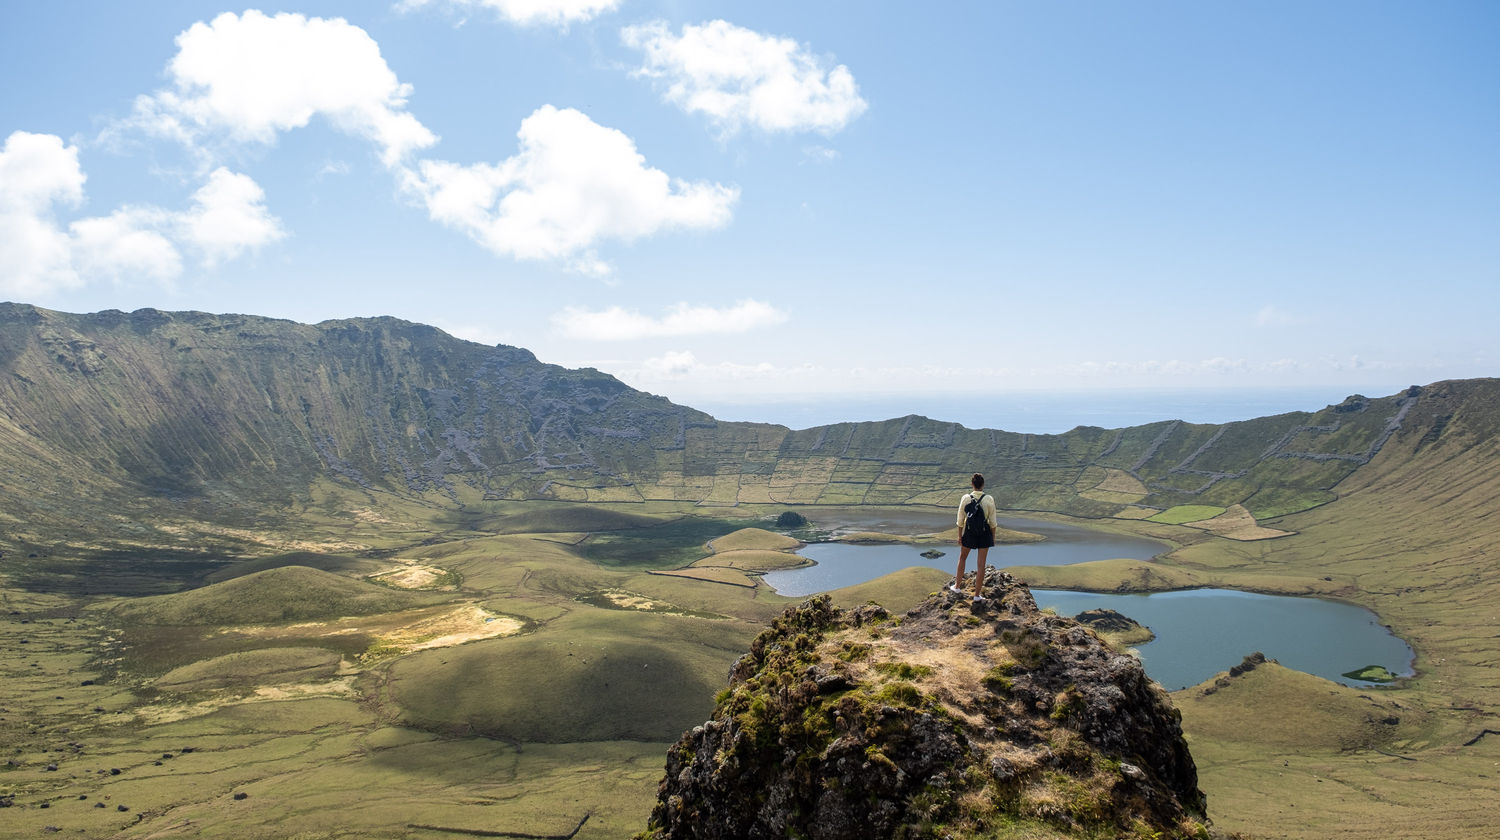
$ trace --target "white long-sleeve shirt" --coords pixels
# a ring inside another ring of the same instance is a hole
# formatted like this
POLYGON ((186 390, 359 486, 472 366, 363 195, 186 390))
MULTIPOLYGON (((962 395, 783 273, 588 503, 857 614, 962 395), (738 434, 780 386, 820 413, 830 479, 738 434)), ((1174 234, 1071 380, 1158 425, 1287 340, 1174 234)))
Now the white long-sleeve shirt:
MULTIPOLYGON (((996 516, 996 508, 993 498, 990 494, 985 493, 980 500, 980 506, 992 531, 998 531, 998 524, 996 516)), ((962 531, 966 522, 966 508, 976 493, 972 491, 963 496, 958 509, 957 520, 958 528, 962 531)))

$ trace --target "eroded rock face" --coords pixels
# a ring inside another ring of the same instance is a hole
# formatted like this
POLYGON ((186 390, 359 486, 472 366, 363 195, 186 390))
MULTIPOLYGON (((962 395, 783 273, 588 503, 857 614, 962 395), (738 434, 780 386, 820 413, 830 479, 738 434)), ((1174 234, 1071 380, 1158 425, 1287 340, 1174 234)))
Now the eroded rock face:
POLYGON ((1094 632, 1068 619, 1039 612, 1028 589, 1005 573, 991 572, 983 601, 939 593, 898 618, 873 605, 847 611, 833 607, 826 596, 809 600, 778 618, 735 666, 712 720, 687 732, 671 751, 646 838, 809 838, 813 840, 989 836, 1000 826, 1024 827, 1034 836, 1191 836, 1203 832, 1204 797, 1174 709, 1164 691, 1146 677, 1137 659, 1110 650, 1094 632))

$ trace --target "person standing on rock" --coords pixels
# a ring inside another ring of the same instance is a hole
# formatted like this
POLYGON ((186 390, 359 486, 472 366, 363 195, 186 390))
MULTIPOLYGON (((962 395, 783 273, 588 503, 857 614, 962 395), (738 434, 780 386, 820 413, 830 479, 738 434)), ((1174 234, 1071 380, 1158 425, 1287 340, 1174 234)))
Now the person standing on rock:
POLYGON ((956 579, 948 588, 956 594, 963 595, 962 587, 966 571, 967 559, 971 550, 977 550, 977 565, 973 601, 982 598, 987 562, 987 551, 995 545, 995 535, 998 526, 994 498, 983 492, 984 477, 976 472, 971 478, 972 490, 964 495, 960 503, 957 518, 960 548, 956 579))

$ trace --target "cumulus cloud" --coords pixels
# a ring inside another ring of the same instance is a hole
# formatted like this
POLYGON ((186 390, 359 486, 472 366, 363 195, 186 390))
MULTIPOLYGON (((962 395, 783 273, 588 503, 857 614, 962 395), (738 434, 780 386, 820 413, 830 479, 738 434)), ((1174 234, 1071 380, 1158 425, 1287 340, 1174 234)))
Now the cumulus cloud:
POLYGON ((635 72, 663 84, 663 98, 688 112, 704 113, 724 134, 733 134, 746 124, 767 132, 818 131, 829 135, 840 130, 868 108, 849 69, 820 57, 792 39, 769 36, 718 19, 701 25, 684 25, 680 34, 674 34, 664 20, 625 28, 620 31, 623 43, 644 53, 644 65, 635 72))
POLYGON ((555 328, 566 337, 575 339, 609 341, 707 334, 741 333, 782 323, 788 319, 785 313, 764 302, 746 299, 724 308, 679 303, 669 308, 662 317, 653 317, 615 306, 597 312, 569 306, 551 318, 555 328))
POLYGON ((170 226, 171 214, 153 207, 124 207, 107 216, 81 219, 70 223, 72 262, 82 277, 125 281, 140 278, 163 282, 175 279, 182 272, 182 260, 178 249, 159 229, 170 226))
POLYGON ((237 257, 246 250, 255 249, 285 237, 285 233, 279 221, 269 213, 264 203, 264 191, 252 178, 221 167, 211 173, 207 183, 193 194, 191 209, 179 215, 177 221, 185 240, 191 243, 202 253, 206 264, 211 265, 237 257))
POLYGON ((605 239, 629 241, 667 229, 714 229, 728 223, 739 189, 708 182, 685 182, 648 166, 627 134, 597 124, 581 112, 546 105, 527 117, 519 127, 519 153, 499 163, 466 165, 426 159, 404 173, 404 186, 422 201, 433 219, 463 232, 494 253, 521 259, 562 261, 583 272, 597 275, 608 271, 591 249, 605 239))
POLYGON ((76 205, 82 201, 85 177, 79 164, 77 148, 66 144, 57 136, 17 131, 11 134, 0 149, 0 291, 24 297, 48 289, 80 285, 80 280, 72 265, 70 237, 56 225, 54 204, 76 205))
POLYGON ((239 15, 225 12, 208 23, 197 22, 177 37, 178 51, 166 69, 173 87, 137 99, 131 123, 153 135, 176 139, 194 148, 216 141, 274 143, 279 132, 305 126, 317 115, 341 130, 373 141, 386 165, 395 165, 412 152, 432 145, 438 139, 405 108, 412 87, 399 81, 381 55, 378 45, 364 30, 341 19, 310 18, 289 12, 269 16, 254 9, 239 15))
POLYGON ((402 12, 434 5, 439 5, 461 11, 484 9, 491 10, 510 22, 521 26, 550 25, 562 28, 573 22, 585 22, 603 13, 612 11, 620 5, 621 0, 403 0, 395 7, 402 12))
POLYGON ((261 188, 249 177, 220 168, 210 175, 207 183, 194 194, 190 210, 174 212, 151 206, 124 206, 107 215, 79 218, 63 227, 56 215, 57 206, 78 206, 84 199, 83 186, 86 178, 79 163, 77 147, 66 145, 59 136, 13 132, 0 149, 0 292, 21 296, 43 295, 97 280, 167 282, 182 274, 182 245, 198 251, 207 266, 283 237, 280 223, 265 210, 261 188))

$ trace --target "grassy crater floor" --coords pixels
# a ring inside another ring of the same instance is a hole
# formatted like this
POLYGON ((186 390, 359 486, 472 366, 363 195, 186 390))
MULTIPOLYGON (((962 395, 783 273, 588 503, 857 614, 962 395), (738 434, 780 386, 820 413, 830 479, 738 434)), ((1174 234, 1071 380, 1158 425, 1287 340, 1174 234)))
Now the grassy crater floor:
MULTIPOLYGON (((670 740, 707 717, 729 666, 767 622, 791 603, 748 578, 748 585, 650 573, 689 569, 720 551, 732 559, 783 553, 794 539, 772 527, 776 506, 699 518, 687 504, 580 506, 508 503, 441 529, 413 529, 419 510, 378 522, 311 510, 303 518, 321 523, 306 543, 361 543, 387 555, 285 552, 217 561, 173 560, 207 586, 122 600, 42 591, 35 581, 0 580, 0 763, 5 832, 32 837, 50 826, 79 837, 452 837, 432 827, 565 835, 585 819, 578 838, 627 837, 645 824, 670 740), (406 590, 365 581, 393 564, 387 557, 452 575, 452 591, 406 590), (506 633, 416 648, 457 616, 482 626, 494 616, 515 623, 506 633), (412 644, 386 655, 366 656, 394 638, 412 644), (501 533, 512 516, 528 530, 501 533)), ((1489 486, 1436 487, 1418 473, 1392 476, 1401 492, 1352 491, 1337 504, 1271 523, 1292 535, 1256 544, 1221 539, 1190 525, 1110 520, 1108 528, 1171 541, 1176 548, 1157 562, 1119 561, 1017 571, 1033 585, 1148 590, 1210 585, 1345 598, 1371 607, 1419 650, 1417 678, 1358 692, 1271 666, 1175 695, 1216 826, 1252 837, 1356 837, 1378 824, 1412 838, 1485 837, 1500 824, 1488 804, 1500 798, 1500 735, 1500 679, 1494 671, 1493 609, 1500 583, 1487 558, 1500 556, 1500 538, 1447 526, 1414 500, 1466 516, 1465 494, 1495 498, 1489 486), (1381 538, 1392 516, 1410 525, 1400 539, 1381 538)), ((943 572, 916 567, 832 594, 842 606, 878 601, 898 614, 943 584, 943 572)))

